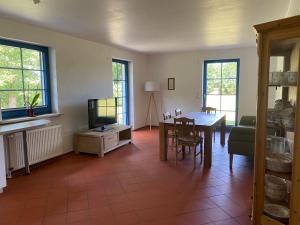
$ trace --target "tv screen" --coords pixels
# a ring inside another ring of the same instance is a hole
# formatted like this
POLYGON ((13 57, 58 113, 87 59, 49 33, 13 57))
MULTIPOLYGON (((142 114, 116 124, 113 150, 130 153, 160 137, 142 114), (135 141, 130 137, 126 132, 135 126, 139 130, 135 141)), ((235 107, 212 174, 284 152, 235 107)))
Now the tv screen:
POLYGON ((117 99, 115 98, 107 98, 105 99, 89 99, 88 102, 88 107, 89 127, 91 129, 101 127, 107 125, 116 123, 117 111, 117 106, 116 108, 117 103, 117 99))

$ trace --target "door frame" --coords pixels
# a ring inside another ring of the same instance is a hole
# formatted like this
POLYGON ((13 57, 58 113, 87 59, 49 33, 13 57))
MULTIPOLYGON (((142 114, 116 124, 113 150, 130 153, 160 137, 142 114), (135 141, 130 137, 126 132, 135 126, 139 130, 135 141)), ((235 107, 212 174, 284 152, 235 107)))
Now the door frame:
POLYGON ((126 103, 126 107, 127 113, 126 117, 127 123, 126 125, 129 125, 130 123, 130 104, 129 87, 129 61, 119 59, 115 58, 112 58, 112 63, 117 63, 125 65, 125 76, 126 82, 125 80, 126 103))
MULTIPOLYGON (((207 65, 210 63, 217 63, 232 62, 236 62, 237 64, 237 68, 236 87, 236 98, 235 121, 235 125, 239 124, 238 123, 239 103, 239 89, 240 71, 240 59, 238 58, 227 58, 229 59, 224 59, 208 60, 204 60, 204 64, 203 81, 203 106, 206 107, 206 103, 207 87, 207 65)), ((222 76, 221 79, 222 81, 222 76)), ((228 126, 227 124, 226 126, 228 126)), ((221 109, 220 110, 221 112, 221 109)))

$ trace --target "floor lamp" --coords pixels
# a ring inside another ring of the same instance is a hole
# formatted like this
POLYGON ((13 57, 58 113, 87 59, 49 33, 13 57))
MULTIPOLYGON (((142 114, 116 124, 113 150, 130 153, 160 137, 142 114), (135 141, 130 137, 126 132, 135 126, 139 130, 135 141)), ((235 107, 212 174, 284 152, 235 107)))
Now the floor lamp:
POLYGON ((149 119, 150 125, 150 129, 151 131, 152 121, 152 105, 154 105, 154 108, 156 113, 157 121, 159 122, 158 112, 157 105, 155 99, 154 93, 160 91, 160 86, 158 82, 150 81, 146 81, 144 84, 144 91, 150 93, 149 100, 148 99, 147 113, 145 122, 145 126, 147 125, 148 117, 149 119))

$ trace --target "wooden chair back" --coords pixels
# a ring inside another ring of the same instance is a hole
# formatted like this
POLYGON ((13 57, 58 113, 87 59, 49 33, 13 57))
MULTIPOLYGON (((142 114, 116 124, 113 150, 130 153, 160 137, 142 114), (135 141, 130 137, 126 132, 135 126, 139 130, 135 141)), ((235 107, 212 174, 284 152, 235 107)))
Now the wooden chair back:
POLYGON ((173 118, 172 117, 170 112, 166 112, 164 113, 163 114, 163 119, 166 120, 173 118))
POLYGON ((175 134, 177 138, 183 137, 194 136, 196 133, 195 121, 194 119, 190 119, 185 117, 180 117, 182 118, 174 118, 174 128, 175 134))
POLYGON ((206 113, 211 114, 211 113, 216 114, 217 109, 213 107, 202 107, 201 111, 206 113))
POLYGON ((181 109, 180 108, 176 108, 175 111, 175 116, 181 115, 182 113, 181 109))

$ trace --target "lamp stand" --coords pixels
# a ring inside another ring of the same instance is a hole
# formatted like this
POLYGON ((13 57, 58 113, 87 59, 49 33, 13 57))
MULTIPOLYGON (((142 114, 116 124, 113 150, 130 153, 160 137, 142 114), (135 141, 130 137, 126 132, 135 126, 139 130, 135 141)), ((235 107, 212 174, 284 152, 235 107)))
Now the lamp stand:
POLYGON ((145 127, 147 124, 148 118, 149 116, 150 122, 150 131, 152 127, 152 104, 154 104, 155 109, 156 113, 157 121, 159 121, 158 112, 156 103, 154 95, 154 92, 150 92, 152 93, 150 94, 148 103, 147 112, 145 123, 145 127))

